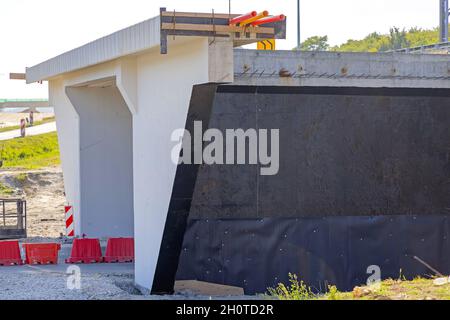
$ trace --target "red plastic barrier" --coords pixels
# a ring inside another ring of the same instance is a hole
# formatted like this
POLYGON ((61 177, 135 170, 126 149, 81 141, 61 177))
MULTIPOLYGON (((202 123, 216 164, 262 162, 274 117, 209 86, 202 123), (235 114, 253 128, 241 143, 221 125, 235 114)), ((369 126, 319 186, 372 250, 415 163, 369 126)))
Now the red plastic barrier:
POLYGON ((33 243, 21 244, 25 250, 25 264, 58 264, 58 252, 61 248, 61 245, 57 243, 41 243, 37 244, 33 243))
POLYGON ((232 19, 230 19, 229 23, 230 25, 234 25, 246 20, 247 20, 256 16, 257 14, 257 12, 255 11, 253 11, 246 14, 236 17, 232 19))
POLYGON ((109 263, 120 262, 120 263, 127 262, 134 262, 134 238, 109 238, 108 241, 105 256, 103 261, 109 263))
POLYGON ((87 239, 74 239, 70 258, 66 259, 66 263, 82 263, 86 264, 93 263, 100 263, 103 261, 100 243, 99 239, 91 239, 85 238, 87 239))
POLYGON ((23 263, 20 252, 19 243, 18 241, 0 241, 0 266, 22 265, 23 263))

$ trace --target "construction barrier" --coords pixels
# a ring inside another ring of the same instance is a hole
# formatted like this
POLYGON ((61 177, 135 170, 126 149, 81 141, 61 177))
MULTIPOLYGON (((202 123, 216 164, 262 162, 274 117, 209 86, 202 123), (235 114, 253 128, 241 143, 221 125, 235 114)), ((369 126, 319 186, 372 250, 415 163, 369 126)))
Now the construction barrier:
POLYGON ((20 122, 20 131, 22 139, 24 136, 25 138, 26 132, 26 123, 25 119, 21 119, 20 122))
POLYGON ((65 215, 66 229, 66 233, 67 237, 75 237, 74 224, 73 207, 71 206, 65 206, 65 215))
POLYGON ((265 24, 277 22, 285 20, 285 15, 281 14, 281 15, 270 17, 263 18, 258 20, 251 23, 252 26, 264 25, 265 24))
POLYGON ((22 265, 23 263, 20 252, 19 243, 18 241, 0 241, 0 266, 22 265))
POLYGON ((61 248, 61 245, 57 243, 42 243, 38 244, 36 243, 30 244, 32 243, 22 244, 25 251, 25 264, 58 264, 58 253, 61 248))
POLYGON ((243 21, 247 20, 256 16, 257 14, 257 12, 255 11, 253 11, 246 14, 236 17, 232 19, 230 19, 229 24, 231 25, 235 25, 242 22, 243 21))
POLYGON ((104 262, 109 263, 115 263, 134 262, 134 238, 109 238, 108 241, 106 251, 104 258, 104 262))
POLYGON ((103 260, 100 243, 99 239, 90 239, 86 238, 84 239, 74 239, 70 258, 65 261, 67 263, 73 263, 71 264, 82 263, 86 264, 93 263, 101 263, 103 260))
POLYGON ((253 17, 249 18, 248 19, 241 22, 240 21, 240 26, 245 26, 250 24, 260 19, 267 17, 269 14, 269 12, 265 10, 265 11, 262 12, 253 17))

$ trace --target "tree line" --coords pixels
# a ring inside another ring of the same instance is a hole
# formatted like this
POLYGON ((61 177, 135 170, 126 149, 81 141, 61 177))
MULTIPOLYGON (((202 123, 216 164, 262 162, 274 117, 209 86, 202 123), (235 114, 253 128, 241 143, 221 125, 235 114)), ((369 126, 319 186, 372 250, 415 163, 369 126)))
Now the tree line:
POLYGON ((433 44, 439 42, 439 29, 437 28, 429 30, 416 27, 410 28, 409 30, 392 27, 390 30, 389 34, 382 34, 375 32, 370 34, 361 40, 350 40, 338 46, 330 46, 327 35, 321 36, 312 36, 301 43, 300 50, 311 51, 330 51, 353 52, 380 52, 418 46, 433 44))

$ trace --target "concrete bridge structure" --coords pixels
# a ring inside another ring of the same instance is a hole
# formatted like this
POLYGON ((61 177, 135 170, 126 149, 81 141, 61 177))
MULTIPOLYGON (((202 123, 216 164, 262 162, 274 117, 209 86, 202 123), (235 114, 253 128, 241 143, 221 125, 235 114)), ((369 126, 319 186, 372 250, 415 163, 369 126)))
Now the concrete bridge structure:
POLYGON ((48 100, 42 99, 0 99, 0 112, 2 110, 1 109, 10 108, 26 108, 27 112, 32 111, 36 112, 38 108, 44 108, 49 107, 49 105, 48 100))
MULTIPOLYGON (((49 102, 55 109, 64 178, 66 197, 74 209, 76 235, 86 234, 90 237, 135 236, 135 282, 144 291, 169 292, 178 264, 186 221, 168 219, 177 204, 173 202, 174 185, 179 167, 171 161, 172 142, 171 137, 174 130, 186 127, 189 107, 196 103, 207 105, 213 97, 203 96, 196 102, 195 89, 198 85, 295 88, 320 87, 397 89, 438 89, 447 92, 450 88, 450 59, 448 55, 412 55, 400 53, 355 53, 276 51, 262 51, 235 49, 232 39, 224 38, 175 36, 168 37, 168 54, 161 54, 161 17, 156 17, 97 40, 27 69, 26 78, 28 83, 47 80, 49 84, 49 102), (178 230, 178 236, 170 237, 171 230, 178 230), (167 273, 157 271, 166 268, 167 273)), ((192 193, 184 199, 180 196, 178 205, 184 208, 192 197, 192 193)))

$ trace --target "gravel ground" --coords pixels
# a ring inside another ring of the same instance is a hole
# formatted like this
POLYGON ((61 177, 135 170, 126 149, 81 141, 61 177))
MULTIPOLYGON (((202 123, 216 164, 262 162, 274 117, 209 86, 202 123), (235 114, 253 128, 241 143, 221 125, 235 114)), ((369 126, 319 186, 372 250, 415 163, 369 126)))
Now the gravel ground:
MULTIPOLYGON (((218 296, 212 297, 208 296, 196 295, 189 291, 179 292, 174 295, 168 296, 144 296, 134 287, 133 280, 133 274, 129 274, 111 273, 107 274, 91 273, 81 275, 81 285, 80 289, 70 290, 67 285, 69 275, 62 272, 51 272, 39 270, 39 268, 28 266, 25 271, 20 266, 20 271, 9 270, 8 272, 3 272, 0 268, 0 301, 3 300, 208 300, 212 299, 217 300, 242 300, 257 299, 257 297, 237 296, 222 297, 218 296)), ((8 268, 17 268, 15 267, 5 267, 8 268)))
POLYGON ((68 279, 68 275, 63 273, 34 271, 30 269, 29 272, 12 273, 8 272, 0 272, 0 300, 85 300, 108 299, 130 299, 134 296, 129 292, 125 291, 128 288, 132 288, 132 275, 119 275, 89 274, 81 276, 81 286, 80 290, 69 290, 67 286, 68 279))

